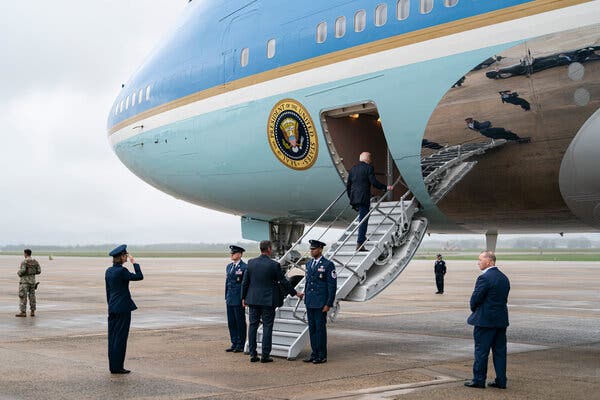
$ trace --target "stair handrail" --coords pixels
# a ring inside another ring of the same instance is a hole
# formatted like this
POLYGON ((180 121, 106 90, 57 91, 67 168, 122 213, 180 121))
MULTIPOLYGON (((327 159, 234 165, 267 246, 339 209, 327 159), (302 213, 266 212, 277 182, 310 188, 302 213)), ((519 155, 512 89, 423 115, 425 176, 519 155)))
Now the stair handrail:
MULTIPOLYGON (((297 241, 293 243, 291 247, 285 252, 283 256, 278 259, 280 260, 284 260, 308 235, 312 230, 346 193, 348 189, 344 188, 344 189, 328 206, 320 215, 301 236, 297 241)), ((323 233, 319 238, 320 239, 324 236, 331 227, 343 214, 349 206, 348 204, 330 223, 327 227, 323 233)), ((298 262, 294 261, 291 265, 290 269, 298 267, 298 262)), ((301 256, 300 260, 303 258, 301 256)))
MULTIPOLYGON (((329 255, 329 259, 332 259, 337 253, 347 242, 361 225, 361 224, 365 222, 376 209, 381 212, 378 207, 391 193, 392 195, 394 189, 401 180, 402 178, 400 175, 392 185, 392 190, 388 190, 385 195, 381 197, 375 205, 352 231, 350 234, 346 235, 346 238, 341 245, 337 247, 331 255, 329 255)), ((301 303, 302 302, 298 300, 294 308, 293 313, 293 317, 299 320, 306 322, 304 315, 306 315, 306 309, 303 316, 304 317, 298 317, 297 314, 298 308, 301 303)), ((350 260, 341 266, 341 270, 347 269, 351 271, 353 275, 357 275, 356 271, 353 270, 347 266, 348 262, 352 260, 358 253, 357 251, 351 258, 350 260)), ((412 193, 408 190, 401 198, 399 202, 403 208, 404 201, 407 196, 412 193)), ((386 216, 398 207, 396 204, 389 212, 386 216)), ((383 219, 377 227, 381 226, 383 219)), ((371 234, 369 238, 373 235, 371 234)), ((303 289, 306 290, 306 287, 303 289)))

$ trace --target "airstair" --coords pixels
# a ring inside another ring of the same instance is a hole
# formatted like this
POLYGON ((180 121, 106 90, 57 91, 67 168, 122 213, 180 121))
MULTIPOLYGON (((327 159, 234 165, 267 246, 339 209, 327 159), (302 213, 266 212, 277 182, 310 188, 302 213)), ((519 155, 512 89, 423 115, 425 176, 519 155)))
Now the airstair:
MULTIPOLYGON (((397 201, 387 201, 392 192, 388 192, 381 199, 372 203, 370 211, 362 222, 357 218, 346 228, 337 241, 329 246, 324 256, 335 264, 337 273, 337 290, 334 307, 329 311, 328 318, 332 322, 340 311, 340 301, 367 301, 379 294, 398 277, 412 259, 426 233, 428 222, 426 218, 418 215, 419 204, 409 191, 397 201), (358 228, 368 217, 367 241, 363 244, 367 251, 355 251, 358 228)), ((422 172, 427 189, 436 203, 474 167, 477 162, 469 159, 505 144, 505 139, 447 147, 422 159, 422 172)), ((282 307, 277 308, 273 330, 271 355, 295 359, 307 344, 309 336, 304 303, 296 297, 287 296, 282 307)), ((339 206, 340 201, 347 202, 345 190, 338 196, 279 261, 289 271, 296 268, 305 271, 304 265, 308 254, 301 255, 297 249, 302 240, 306 238, 315 226, 328 225, 319 239, 347 213, 349 205, 344 208, 339 206), (335 216, 331 217, 331 210, 340 210, 335 216)), ((261 353, 262 329, 258 331, 258 353, 261 353)), ((304 292, 304 278, 296 287, 297 291, 304 292)), ((396 186, 401 182, 399 177, 392 186, 396 186)))

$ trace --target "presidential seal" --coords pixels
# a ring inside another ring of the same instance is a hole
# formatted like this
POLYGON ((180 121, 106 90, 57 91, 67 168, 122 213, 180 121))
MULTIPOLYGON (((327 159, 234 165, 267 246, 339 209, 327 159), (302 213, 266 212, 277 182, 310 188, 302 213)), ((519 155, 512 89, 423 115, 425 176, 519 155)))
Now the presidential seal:
POLYGON ((268 138, 270 146, 277 159, 290 168, 298 170, 304 170, 313 166, 316 161, 318 150, 318 146, 317 137, 314 124, 308 112, 302 104, 292 99, 284 99, 277 103, 273 108, 269 117, 267 129, 268 138))

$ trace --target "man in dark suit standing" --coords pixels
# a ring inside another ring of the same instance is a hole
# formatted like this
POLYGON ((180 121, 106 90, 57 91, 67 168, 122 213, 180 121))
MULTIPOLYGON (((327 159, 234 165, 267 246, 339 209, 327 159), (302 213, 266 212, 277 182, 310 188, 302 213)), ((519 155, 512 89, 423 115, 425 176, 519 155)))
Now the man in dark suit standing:
POLYGON ((126 374, 131 371, 124 368, 124 362, 131 319, 131 311, 138 309, 131 297, 129 289, 129 281, 138 281, 143 279, 143 275, 139 264, 136 263, 133 257, 128 254, 126 245, 121 245, 110 252, 109 256, 113 257, 113 265, 106 270, 105 276, 106 292, 108 307, 108 348, 109 368, 111 373, 116 374, 126 374), (128 259, 134 265, 135 273, 130 273, 123 265, 128 259))
POLYGON ((249 330, 248 334, 250 361, 266 363, 274 361, 270 356, 272 346, 272 333, 275 314, 275 309, 280 302, 279 285, 283 286, 290 295, 302 298, 302 294, 298 294, 285 277, 280 264, 270 258, 272 251, 270 240, 260 241, 261 255, 249 261, 246 272, 243 277, 241 298, 243 306, 249 306, 249 330), (262 348, 262 359, 257 356, 257 332, 261 319, 263 325, 262 348))
MULTIPOLYGON (((367 152, 360 153, 359 163, 350 170, 347 182, 347 193, 352 207, 359 212, 359 221, 362 221, 369 212, 371 195, 371 185, 381 190, 393 190, 392 186, 387 186, 381 183, 376 179, 373 166, 371 164, 371 154, 367 152)), ((368 218, 358 228, 357 251, 367 251, 363 245, 366 240, 366 235, 368 224, 368 218)))
POLYGON ((510 286, 509 279, 495 266, 496 256, 491 250, 480 253, 478 267, 482 272, 476 282, 475 288, 470 300, 470 308, 472 313, 468 319, 468 324, 473 325, 475 346, 473 372, 473 380, 464 383, 466 387, 485 388, 489 353, 491 348, 493 355, 493 363, 497 378, 487 386, 505 389, 507 384, 506 371, 507 346, 506 331, 509 325, 507 303, 510 286))

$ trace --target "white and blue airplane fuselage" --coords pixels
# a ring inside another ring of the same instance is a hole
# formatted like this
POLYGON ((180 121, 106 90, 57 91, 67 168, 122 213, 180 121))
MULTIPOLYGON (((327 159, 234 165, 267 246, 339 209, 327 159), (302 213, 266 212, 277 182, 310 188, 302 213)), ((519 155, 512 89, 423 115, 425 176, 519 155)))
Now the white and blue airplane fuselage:
MULTIPOLYGON (((244 224, 283 222, 302 224, 312 222, 345 187, 344 174, 364 149, 382 163, 390 152, 394 167, 421 205, 432 232, 538 232, 589 231, 600 227, 600 139, 594 134, 600 127, 600 63, 596 59, 600 37, 600 1, 568 0, 361 0, 350 1, 194 0, 189 3, 179 24, 124 86, 113 105, 108 118, 108 136, 113 149, 124 164, 144 181, 175 197, 205 207, 243 216, 244 224), (530 143, 511 142, 481 160, 470 176, 439 203, 433 201, 422 179, 421 159, 430 149, 422 147, 426 140, 445 146, 483 139, 464 124, 469 116, 530 139, 530 143), (500 91, 515 91, 525 103, 501 101, 500 91), (479 64, 497 55, 488 66, 479 64)), ((245 229, 247 238, 258 239, 251 229, 245 229)), ((376 165, 382 181, 386 173, 376 165)))

